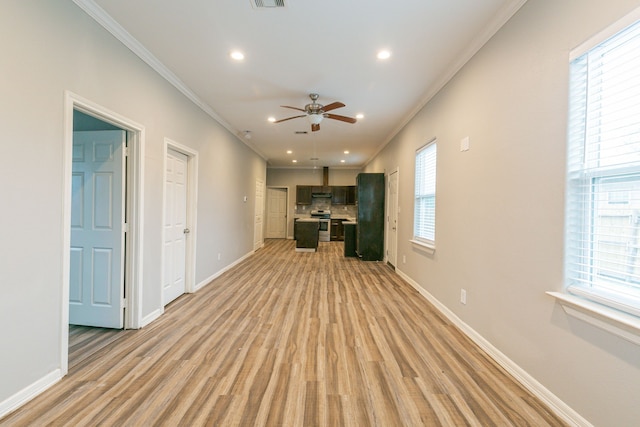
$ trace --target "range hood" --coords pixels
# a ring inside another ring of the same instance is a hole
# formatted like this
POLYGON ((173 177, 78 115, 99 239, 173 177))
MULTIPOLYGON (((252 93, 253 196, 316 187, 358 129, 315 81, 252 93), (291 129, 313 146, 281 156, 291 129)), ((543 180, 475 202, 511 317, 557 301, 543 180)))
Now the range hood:
POLYGON ((318 192, 313 192, 312 194, 312 198, 329 198, 333 197, 328 184, 329 178, 329 168, 325 166, 324 168, 323 166, 323 178, 322 191, 318 192))

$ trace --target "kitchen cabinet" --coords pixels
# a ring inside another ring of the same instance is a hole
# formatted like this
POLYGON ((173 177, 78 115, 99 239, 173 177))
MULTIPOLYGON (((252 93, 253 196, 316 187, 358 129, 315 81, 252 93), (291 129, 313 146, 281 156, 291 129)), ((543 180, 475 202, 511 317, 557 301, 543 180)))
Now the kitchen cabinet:
POLYGON ((344 234, 343 219, 333 219, 332 217, 331 221, 330 238, 331 241, 343 241, 344 239, 344 234))
POLYGON ((356 186, 347 186, 346 189, 346 204, 349 205, 355 205, 357 201, 357 197, 356 186))
POLYGON ((332 197, 332 205, 343 205, 347 204, 347 186, 333 186, 331 187, 332 197))
POLYGON ((356 222, 350 221, 343 221, 344 231, 344 257, 357 257, 356 248, 356 222))
POLYGON ((332 186, 332 205, 356 205, 356 186, 332 186))
POLYGON ((296 185, 296 204, 301 205, 312 205, 312 186, 302 185, 296 185))
POLYGON ((358 209, 356 232, 356 252, 361 259, 367 261, 382 261, 384 257, 384 204, 385 196, 384 173, 360 173, 357 177, 357 187, 358 209))
POLYGON ((319 232, 319 221, 316 219, 297 219, 294 223, 294 233, 296 240, 296 252, 315 252, 318 246, 319 232))

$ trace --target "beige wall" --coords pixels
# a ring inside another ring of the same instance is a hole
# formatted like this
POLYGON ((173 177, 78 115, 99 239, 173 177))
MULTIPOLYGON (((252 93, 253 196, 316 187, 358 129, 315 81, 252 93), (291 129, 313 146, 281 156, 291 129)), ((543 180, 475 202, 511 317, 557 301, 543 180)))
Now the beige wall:
POLYGON ((640 347, 566 315, 545 291, 563 289, 563 268, 564 193, 569 51, 638 6, 638 1, 616 0, 530 0, 440 92, 429 102, 366 168, 366 172, 399 169, 399 213, 398 268, 520 367, 595 426, 633 426, 640 420, 640 347), (414 151, 435 136, 438 142, 436 250, 432 256, 412 245, 414 151), (460 139, 470 137, 470 151, 460 152, 460 139), (461 288, 467 290, 467 305, 459 303, 461 288))
POLYGON ((64 143, 65 91, 69 91, 144 127, 143 215, 144 229, 141 273, 142 317, 152 317, 162 311, 161 281, 163 158, 164 140, 168 138, 199 152, 198 206, 196 283, 204 281, 253 251, 255 180, 266 181, 266 162, 197 107, 86 14, 71 1, 2 0, 0 50, 0 110, 3 154, 0 158, 1 201, 0 222, 5 225, 0 232, 0 324, 4 325, 0 337, 0 415, 23 390, 30 392, 55 380, 59 375, 66 346, 62 344, 62 329, 63 280, 64 240, 64 143))

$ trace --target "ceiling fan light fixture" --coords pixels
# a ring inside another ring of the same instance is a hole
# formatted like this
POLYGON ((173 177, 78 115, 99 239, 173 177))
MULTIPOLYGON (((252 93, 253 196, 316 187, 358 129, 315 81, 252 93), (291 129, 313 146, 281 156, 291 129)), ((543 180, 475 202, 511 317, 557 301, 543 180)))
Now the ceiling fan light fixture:
POLYGON ((323 119, 323 115, 321 114, 308 114, 307 119, 308 117, 309 122, 314 125, 317 125, 321 123, 323 119))

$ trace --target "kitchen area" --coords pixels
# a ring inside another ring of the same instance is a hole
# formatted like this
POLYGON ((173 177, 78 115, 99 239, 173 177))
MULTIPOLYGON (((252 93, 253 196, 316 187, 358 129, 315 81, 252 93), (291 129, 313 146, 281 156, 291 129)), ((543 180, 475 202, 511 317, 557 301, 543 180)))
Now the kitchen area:
POLYGON ((329 185, 329 168, 322 168, 322 185, 296 185, 293 221, 297 252, 316 252, 320 243, 327 242, 341 242, 344 246, 344 256, 377 261, 383 259, 384 234, 384 173, 357 173, 354 179, 357 185, 329 185))

